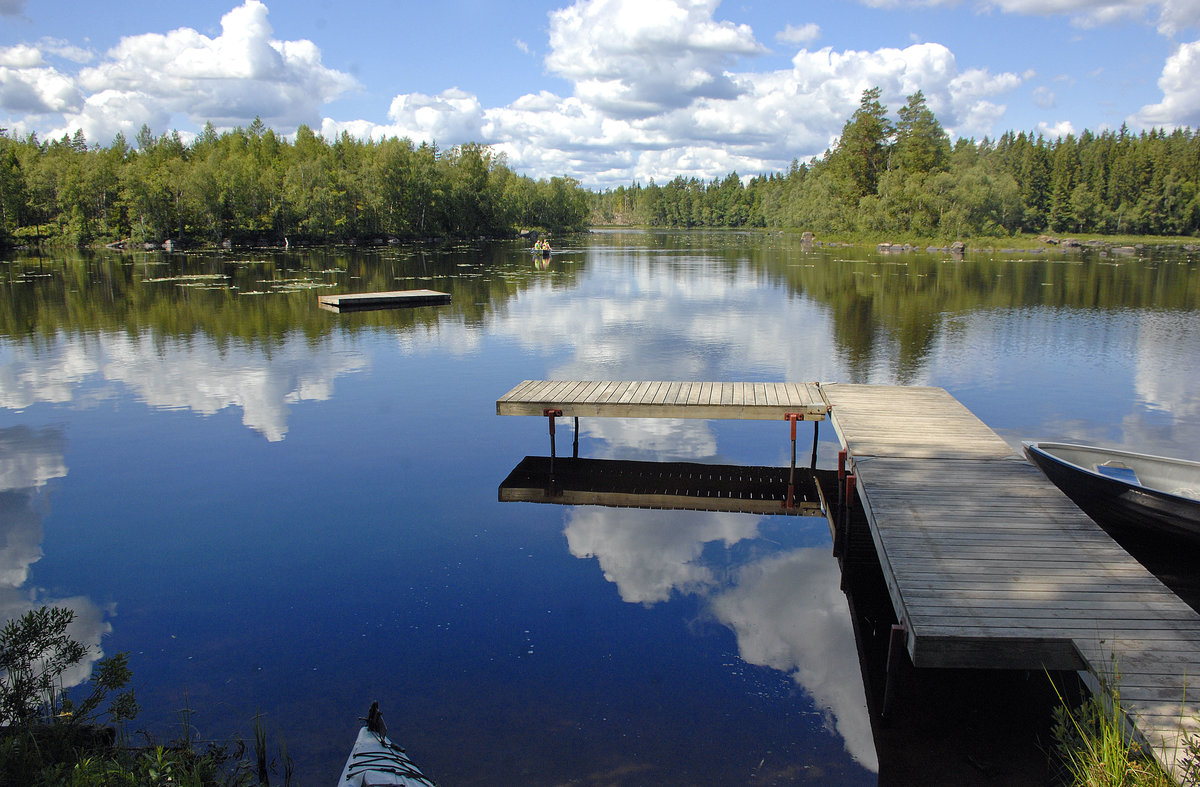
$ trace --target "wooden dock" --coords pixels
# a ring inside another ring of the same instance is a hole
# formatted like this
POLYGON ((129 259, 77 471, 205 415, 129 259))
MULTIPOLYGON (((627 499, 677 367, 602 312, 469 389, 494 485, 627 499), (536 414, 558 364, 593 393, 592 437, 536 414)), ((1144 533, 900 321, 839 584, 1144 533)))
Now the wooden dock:
POLYGON ((425 289, 411 290, 317 296, 320 308, 336 312, 372 310, 445 304, 451 301, 451 294, 425 289))
POLYGON ((1118 675, 1122 706, 1162 764, 1177 774, 1184 734, 1196 731, 1200 704, 1200 617, 1129 555, 1036 469, 946 391, 936 388, 824 384, 820 387, 831 409, 831 420, 849 460, 908 653, 914 666, 1081 670, 1102 681, 1118 675))
POLYGON ((1180 774, 1184 737, 1200 728, 1200 617, 1135 560, 1017 452, 958 401, 940 388, 802 383, 737 383, 570 381, 525 381, 496 402, 498 415, 521 415, 822 420, 828 415, 845 450, 900 628, 897 637, 915 667, 1078 670, 1099 682, 1118 676, 1121 701, 1136 729, 1168 770, 1180 774))
POLYGON ((525 380, 497 401, 497 415, 546 415, 551 410, 563 417, 619 417, 780 420, 794 413, 802 420, 823 420, 828 410, 817 385, 812 383, 691 382, 667 381, 545 381, 525 380))

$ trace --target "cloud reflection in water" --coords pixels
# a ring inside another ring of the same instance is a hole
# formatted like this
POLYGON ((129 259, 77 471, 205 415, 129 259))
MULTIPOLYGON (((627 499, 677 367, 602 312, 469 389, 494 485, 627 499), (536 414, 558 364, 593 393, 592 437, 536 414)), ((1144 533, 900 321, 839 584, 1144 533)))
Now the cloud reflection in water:
POLYGON ((61 429, 51 428, 33 429, 23 426, 0 429, 0 623, 7 622, 43 605, 71 608, 76 614, 68 633, 89 649, 85 660, 63 673, 63 685, 68 688, 78 685, 89 678, 94 663, 104 657, 100 645, 101 638, 112 630, 103 610, 89 599, 81 596, 59 599, 41 597, 37 589, 26 587, 31 566, 42 558, 43 512, 48 500, 47 484, 53 479, 66 477, 67 470, 64 460, 66 440, 61 429))
POLYGON ((648 605, 668 600, 673 592, 706 598, 713 616, 736 633, 740 657, 746 662, 788 673, 825 714, 827 725, 841 737, 849 754, 864 767, 876 773, 878 768, 848 605, 839 585, 839 568, 828 547, 806 548, 761 556, 762 550, 748 550, 754 557, 731 571, 724 565, 716 567, 705 556, 708 545, 721 542, 728 553, 735 544, 759 538, 761 517, 742 514, 616 509, 583 506, 568 509, 565 532, 571 554, 580 558, 596 558, 607 580, 615 584, 623 601, 648 605))
POLYGON ((774 555, 739 568, 735 585, 711 598, 711 606, 717 618, 736 632, 742 660, 788 673, 827 714, 827 720, 840 734, 851 757, 874 773, 879 771, 847 600, 839 588, 840 569, 826 548, 807 548, 774 555))
POLYGON ((167 339, 111 333, 97 336, 58 335, 45 349, 24 344, 0 344, 0 407, 20 410, 38 403, 79 403, 90 381, 94 387, 91 396, 106 396, 104 384, 121 383, 152 408, 183 409, 210 416, 228 407, 241 407, 244 425, 274 442, 283 440, 287 433, 288 405, 303 401, 323 401, 331 398, 335 378, 364 370, 370 363, 361 352, 343 349, 335 338, 315 345, 307 337, 294 332, 276 346, 238 344, 222 345, 203 335, 167 339))
POLYGON ((577 507, 569 512, 565 533, 571 554, 580 558, 597 558, 607 580, 616 584, 621 597, 625 602, 648 604, 667 600, 673 592, 703 594, 712 591, 716 584, 716 576, 712 569, 699 561, 706 543, 721 541, 727 546, 758 536, 757 517, 735 514, 707 512, 685 512, 577 507))

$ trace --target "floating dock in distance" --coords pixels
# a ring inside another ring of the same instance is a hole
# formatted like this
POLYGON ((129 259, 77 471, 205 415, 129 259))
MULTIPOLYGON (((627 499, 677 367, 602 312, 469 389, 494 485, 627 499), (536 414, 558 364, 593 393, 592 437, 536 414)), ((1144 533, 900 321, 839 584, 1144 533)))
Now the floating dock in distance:
POLYGON ((829 409, 815 383, 688 382, 670 381, 549 381, 525 380, 497 401, 497 414, 546 416, 550 411, 561 417, 631 417, 720 419, 782 420, 796 413, 798 420, 815 421, 824 420, 829 409))
POLYGON ((943 667, 1086 670, 1098 681, 1117 680, 1122 706, 1161 764, 1179 776, 1185 736, 1200 728, 1196 683, 1200 670, 1200 616, 1135 560, 1038 471, 954 397, 941 388, 836 384, 821 384, 839 440, 848 451, 857 497, 863 506, 899 625, 892 633, 895 647, 904 646, 915 667, 943 667))
POLYGON ((357 311, 412 307, 445 304, 451 301, 451 294, 425 289, 411 290, 317 296, 319 305, 323 309, 336 312, 357 311))
MULTIPOLYGON (((789 468, 715 465, 678 462, 659 462, 539 457, 529 456, 520 462, 499 487, 499 502, 524 502, 651 509, 732 512, 767 515, 823 516, 813 471, 798 472, 791 507, 787 506, 789 483, 789 468)), ((837 471, 819 471, 835 477, 837 471)))

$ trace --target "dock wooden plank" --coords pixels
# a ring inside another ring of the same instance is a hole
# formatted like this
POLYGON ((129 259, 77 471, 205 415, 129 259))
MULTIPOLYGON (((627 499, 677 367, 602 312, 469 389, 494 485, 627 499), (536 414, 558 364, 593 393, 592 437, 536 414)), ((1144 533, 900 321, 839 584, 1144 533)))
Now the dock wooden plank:
POLYGON ((789 407, 800 407, 803 403, 803 398, 799 385, 795 383, 782 383, 780 387, 785 398, 784 404, 789 407))
POLYGON ((602 381, 590 381, 580 390, 576 393, 575 398, 582 402, 594 401, 594 395, 597 390, 601 390, 605 387, 606 383, 602 381))
POLYGON ((964 406, 942 389, 913 387, 867 385, 823 384, 821 388, 827 400, 834 405, 834 426, 839 436, 855 457, 882 456, 920 458, 986 458, 1019 457, 1013 449, 964 406))
POLYGON ((565 398, 569 391, 577 385, 577 381, 559 381, 549 390, 545 393, 545 397, 552 401, 559 399, 565 398))
POLYGON ((642 387, 649 384, 645 382, 631 382, 626 389, 625 393, 618 399, 618 404, 623 405, 632 404, 637 398, 642 387))
POLYGON ((606 396, 614 390, 617 384, 611 381, 606 381, 596 384, 598 385, 583 398, 584 403, 593 403, 604 400, 606 396))
POLYGON ((515 398, 520 398, 527 389, 537 384, 538 381, 524 380, 497 401, 508 401, 515 398))
POLYGON ((630 381, 614 381, 610 383, 610 388, 605 395, 602 401, 597 402, 601 405, 608 404, 614 404, 620 400, 629 386, 630 381))

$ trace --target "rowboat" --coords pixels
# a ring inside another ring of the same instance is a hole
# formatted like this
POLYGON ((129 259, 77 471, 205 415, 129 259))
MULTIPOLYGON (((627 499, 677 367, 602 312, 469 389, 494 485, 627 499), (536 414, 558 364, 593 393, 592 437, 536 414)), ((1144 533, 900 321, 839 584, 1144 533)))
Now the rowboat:
POLYGON ((378 787, 397 785, 408 787, 436 787, 436 783, 422 774, 403 749, 390 740, 377 702, 373 702, 366 718, 366 723, 360 730, 338 782, 338 787, 378 787))
POLYGON ((1048 442, 1027 442, 1023 444, 1026 456, 1057 486, 1097 523, 1114 532, 1146 531, 1169 534, 1200 543, 1200 462, 1097 447, 1048 442))

